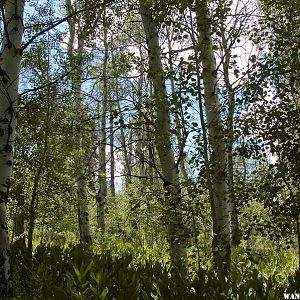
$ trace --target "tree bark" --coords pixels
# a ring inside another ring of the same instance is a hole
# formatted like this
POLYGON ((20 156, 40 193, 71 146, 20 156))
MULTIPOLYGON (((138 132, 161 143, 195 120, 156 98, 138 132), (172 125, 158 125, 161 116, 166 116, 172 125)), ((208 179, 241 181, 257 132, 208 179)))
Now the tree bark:
MULTIPOLYGON (((90 216, 88 204, 88 199, 87 184, 84 171, 84 157, 82 153, 83 143, 83 139, 82 132, 80 128, 79 119, 82 108, 82 95, 81 91, 82 85, 82 63, 83 55, 84 35, 85 33, 80 31, 80 20, 77 20, 77 31, 76 26, 75 19, 68 19, 69 29, 70 35, 68 45, 68 54, 71 66, 77 64, 77 68, 74 74, 71 78, 74 89, 74 96, 73 121, 73 133, 74 145, 76 145, 76 149, 74 151, 75 173, 76 187, 78 211, 78 217, 80 241, 82 243, 90 243, 92 240, 90 226, 90 216), (78 46, 76 50, 74 48, 75 35, 78 41, 78 46)), ((66 8, 69 15, 72 11, 72 4, 71 0, 66 0, 66 8)))
POLYGON ((208 139, 212 150, 211 157, 211 176, 213 191, 213 206, 215 222, 213 229, 213 239, 212 248, 214 261, 217 266, 223 266, 219 273, 228 274, 230 266, 230 255, 231 251, 230 244, 230 216, 228 204, 228 186, 226 181, 227 177, 227 167, 226 146, 224 130, 221 118, 221 109, 219 99, 218 83, 217 72, 218 72, 214 55, 213 44, 211 36, 211 23, 209 13, 208 5, 206 0, 198 0, 196 4, 196 10, 197 26, 199 37, 200 56, 203 69, 202 74, 204 89, 205 106, 208 132, 208 139))
MULTIPOLYGON (((144 129, 146 125, 143 124, 143 118, 141 114, 139 116, 139 123, 140 128, 136 130, 136 135, 138 140, 136 146, 136 150, 138 161, 139 171, 140 181, 143 182, 142 178, 146 175, 145 168, 145 164, 146 160, 145 157, 146 137, 144 129)), ((140 72, 140 74, 137 85, 137 96, 139 105, 142 106, 142 95, 143 91, 144 75, 143 76, 144 71, 144 67, 143 63, 140 63, 139 74, 140 72)), ((142 49, 142 41, 139 41, 139 54, 141 62, 143 61, 143 57, 144 57, 142 49)))
POLYGON ((17 249, 22 253, 25 253, 26 246, 25 239, 25 232, 24 219, 24 215, 22 211, 20 211, 15 215, 14 222, 15 240, 14 244, 15 244, 17 249))
POLYGON ((28 253, 31 257, 32 256, 33 244, 33 235, 35 226, 36 212, 38 197, 38 189, 40 177, 41 171, 40 173, 41 168, 40 167, 34 178, 34 183, 33 190, 31 195, 31 199, 29 207, 28 235, 27 240, 27 247, 28 253))
POLYGON ((77 184, 78 208, 79 234, 80 232, 80 242, 85 243, 90 243, 92 240, 91 236, 90 223, 90 216, 88 204, 88 197, 86 177, 84 170, 85 163, 84 154, 82 153, 83 143, 83 139, 82 132, 79 125, 79 118, 81 110, 82 104, 82 96, 81 92, 82 80, 82 72, 81 68, 83 47, 83 38, 78 36, 78 41, 77 58, 79 59, 79 63, 77 75, 74 81, 75 93, 75 110, 74 115, 75 135, 75 144, 78 148, 75 149, 75 176, 77 184))
POLYGON ((107 192, 106 169, 106 152, 107 130, 106 125, 108 93, 108 81, 107 74, 108 54, 109 48, 108 50, 107 24, 106 26, 105 11, 104 14, 104 50, 103 73, 103 94, 101 112, 101 117, 99 121, 99 146, 99 162, 98 183, 99 187, 98 192, 96 196, 97 212, 97 225, 100 230, 104 235, 105 229, 105 208, 107 192))
POLYGON ((79 226, 80 242, 83 243, 91 243, 92 241, 91 233, 90 228, 90 217, 89 208, 87 202, 87 185, 83 173, 79 174, 78 170, 77 173, 76 177, 77 183, 77 194, 79 199, 77 200, 81 202, 78 207, 78 220, 79 226))
POLYGON ((6 206, 8 198, 8 191, 9 179, 11 174, 13 161, 13 149, 15 137, 16 123, 16 112, 19 96, 18 92, 20 65, 21 59, 21 42, 24 28, 23 23, 24 1, 8 0, 0 2, 1 8, 5 11, 3 23, 4 33, 1 49, 0 66, 0 294, 4 299, 10 297, 12 292, 12 286, 10 278, 10 269, 9 256, 10 254, 8 237, 8 229, 6 213, 6 206))
POLYGON ((233 152, 234 134, 234 130, 233 126, 234 122, 235 98, 234 91, 233 87, 230 81, 229 73, 231 53, 230 49, 227 44, 225 37, 225 28, 223 28, 222 35, 222 46, 224 53, 223 70, 225 86, 227 92, 229 103, 228 103, 227 128, 226 127, 227 135, 227 139, 228 179, 229 208, 230 214, 231 241, 231 246, 238 246, 240 241, 239 230, 238 213, 236 205, 235 193, 234 188, 234 165, 233 152))
POLYGON ((111 106, 110 111, 111 109, 110 114, 110 185, 111 195, 114 200, 116 194, 115 189, 115 165, 114 146, 114 119, 113 110, 111 106))
MULTIPOLYGON (((123 125, 121 125, 120 129, 120 133, 121 143, 123 151, 124 159, 124 175, 125 179, 124 183, 126 189, 131 182, 131 171, 130 154, 128 150, 128 144, 126 141, 125 133, 123 125)), ((120 102, 118 102, 118 107, 121 123, 124 123, 124 119, 120 104, 120 102)))
POLYGON ((153 96, 156 110, 155 129, 155 144, 159 158, 165 194, 165 216, 167 227, 168 240, 170 249, 171 260, 174 266, 185 267, 187 256, 183 222, 182 218, 181 201, 181 196, 179 186, 178 166, 175 162, 174 155, 171 142, 170 125, 169 106, 166 89, 164 73, 161 58, 157 26, 152 18, 151 9, 146 1, 140 0, 140 12, 145 33, 148 50, 149 60, 149 77, 153 85, 154 91, 153 96))
MULTIPOLYGON (((40 180, 43 174, 45 168, 46 158, 47 153, 48 149, 49 138, 51 123, 50 125, 51 120, 50 111, 50 100, 51 90, 49 85, 47 91, 46 100, 47 98, 47 110, 45 124, 46 128, 45 129, 43 143, 42 148, 43 146, 42 154, 39 159, 39 163, 34 178, 33 188, 31 196, 31 200, 29 208, 28 236, 28 247, 27 249, 30 256, 32 255, 33 245, 33 236, 38 203, 38 197, 40 180)), ((49 83, 49 74, 47 74, 47 83, 49 83)))

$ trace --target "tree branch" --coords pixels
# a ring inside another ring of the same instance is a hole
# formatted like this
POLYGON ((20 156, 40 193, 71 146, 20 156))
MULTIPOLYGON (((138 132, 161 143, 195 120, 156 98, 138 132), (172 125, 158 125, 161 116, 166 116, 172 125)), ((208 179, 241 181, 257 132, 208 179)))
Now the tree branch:
POLYGON ((21 51, 24 51, 35 39, 54 28, 59 25, 78 14, 101 7, 103 7, 108 4, 114 1, 115 0, 105 0, 100 4, 99 4, 92 6, 88 8, 81 9, 72 13, 65 17, 53 23, 46 28, 42 30, 34 35, 22 46, 21 51))

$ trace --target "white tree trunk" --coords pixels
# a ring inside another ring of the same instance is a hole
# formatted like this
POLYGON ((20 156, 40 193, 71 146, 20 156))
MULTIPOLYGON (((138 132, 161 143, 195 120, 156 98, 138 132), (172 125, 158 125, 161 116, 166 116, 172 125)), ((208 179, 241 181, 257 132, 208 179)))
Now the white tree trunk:
POLYGON ((228 188, 226 180, 227 178, 227 168, 226 145, 223 126, 221 118, 221 109, 219 99, 218 83, 217 72, 218 72, 214 55, 213 44, 211 36, 211 27, 208 6, 206 0, 198 0, 196 7, 197 25, 199 36, 199 45, 201 52, 201 59, 203 70, 202 75, 204 87, 205 106, 207 122, 208 138, 212 150, 211 159, 211 176, 213 191, 214 218, 213 231, 213 249, 214 261, 219 267, 221 272, 227 273, 230 266, 230 214, 228 204, 228 188))
POLYGON ((90 243, 92 240, 90 226, 90 215, 89 210, 88 201, 87 185, 84 172, 83 173, 83 168, 82 163, 80 163, 82 164, 77 166, 76 178, 77 184, 77 192, 79 205, 78 206, 78 220, 79 224, 80 242, 83 243, 90 243))
MULTIPOLYGON (((77 188, 78 206, 78 220, 79 226, 80 242, 85 243, 90 243, 92 239, 90 225, 90 216, 88 204, 88 193, 87 188, 86 175, 84 171, 85 167, 85 155, 82 151, 83 143, 83 139, 82 132, 79 127, 79 118, 81 110, 82 102, 81 86, 82 78, 81 64, 77 67, 79 68, 77 77, 74 81, 75 93, 75 101, 74 122, 76 134, 75 132, 74 137, 74 145, 79 145, 75 147, 75 172, 77 188)), ((82 53, 83 41, 80 39, 78 39, 78 44, 77 55, 82 58, 82 53)))
MULTIPOLYGON (((82 95, 81 91, 82 87, 82 62, 83 54, 84 32, 80 32, 80 20, 77 25, 74 19, 68 19, 70 35, 68 45, 68 54, 71 65, 78 65, 72 80, 73 86, 75 90, 75 95, 73 111, 73 138, 75 147, 74 152, 75 170, 75 174, 77 193, 78 217, 80 240, 83 243, 90 243, 92 240, 90 226, 90 216, 88 204, 88 199, 87 184, 84 171, 84 154, 82 153, 83 141, 82 131, 80 130, 79 121, 80 115, 82 108, 82 95), (74 41, 77 34, 78 45, 77 49, 74 49, 74 41)), ((66 0, 66 7, 69 14, 72 12, 72 4, 71 0, 66 0)))
POLYGON ((227 139, 228 179, 228 186, 229 202, 231 237, 231 246, 238 246, 240 241, 239 225, 238 216, 238 212, 236 204, 235 192, 234 187, 234 159, 233 155, 234 133, 234 122, 235 100, 235 92, 230 80, 229 72, 230 68, 231 50, 228 45, 225 35, 226 30, 222 25, 222 47, 224 52, 223 69, 223 73, 226 90, 228 97, 228 106, 229 104, 227 119, 227 139))
POLYGON ((152 18, 150 5, 149 7, 146 1, 140 0, 140 11, 146 38, 149 56, 149 76, 152 82, 154 90, 153 96, 156 109, 155 132, 155 144, 159 158, 164 184, 165 193, 166 213, 165 218, 166 218, 168 237, 172 262, 175 264, 185 265, 186 261, 186 249, 182 213, 180 206, 181 202, 181 197, 178 185, 179 181, 178 167, 175 161, 171 141, 170 126, 169 105, 167 97, 164 74, 161 58, 157 26, 152 18))
POLYGON ((21 56, 21 43, 23 32, 23 23, 24 1, 6 0, 5 4, 1 3, 4 7, 5 15, 3 39, 1 48, 0 67, 0 295, 4 298, 10 296, 11 290, 9 252, 8 230, 6 212, 6 205, 8 198, 8 191, 9 179, 11 174, 13 161, 13 148, 15 136, 16 124, 16 111, 19 97, 18 92, 19 75, 21 56))
POLYGON ((80 61, 79 62, 78 70, 74 81, 75 93, 75 99, 74 124, 75 128, 74 141, 77 146, 75 150, 75 173, 77 185, 78 207, 78 218, 79 224, 80 242, 85 243, 91 243, 90 217, 88 202, 88 195, 86 177, 84 170, 85 164, 84 153, 82 153, 83 144, 83 140, 82 131, 79 125, 79 118, 81 110, 82 104, 82 95, 81 91, 82 85, 82 74, 81 65, 83 46, 83 39, 78 37, 78 42, 77 57, 80 61))
MULTIPOLYGON (((103 96, 101 109, 99 106, 99 113, 101 113, 101 117, 99 120, 99 136, 98 140, 99 144, 99 162, 98 181, 99 187, 98 192, 96 197, 97 211, 97 226, 104 234, 105 230, 105 208, 107 192, 106 166, 106 152, 107 132, 106 123, 107 113, 108 91, 107 65, 108 63, 108 53, 107 28, 104 24, 104 50, 103 73, 103 96)), ((106 22, 104 13, 103 23, 106 22)))
POLYGON ((115 187, 115 164, 114 145, 114 117, 112 105, 110 107, 110 187, 111 195, 112 199, 114 199, 116 194, 115 187))
MULTIPOLYGON (((125 131, 123 126, 121 126, 120 129, 120 140, 124 157, 124 176, 125 178, 124 183, 124 187, 127 188, 131 182, 131 169, 130 156, 130 152, 128 148, 128 144, 126 141, 125 131)), ((118 102, 119 117, 121 121, 124 121, 124 119, 122 111, 120 104, 120 102, 118 102)))

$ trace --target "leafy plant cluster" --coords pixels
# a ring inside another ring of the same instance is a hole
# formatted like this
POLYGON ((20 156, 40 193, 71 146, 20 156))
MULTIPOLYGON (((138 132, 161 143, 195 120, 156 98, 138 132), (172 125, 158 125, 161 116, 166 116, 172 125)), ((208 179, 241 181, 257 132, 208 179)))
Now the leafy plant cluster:
MULTIPOLYGON (((213 268, 203 264, 198 270, 195 255, 191 255, 189 259, 189 272, 171 269, 167 256, 162 260, 160 251, 136 247, 131 244, 114 243, 104 246, 96 251, 92 246, 79 245, 67 247, 56 245, 42 245, 37 247, 31 261, 27 256, 15 251, 12 261, 14 279, 17 284, 15 290, 16 296, 25 299, 116 299, 120 300, 139 299, 222 299, 221 285, 213 268)), ((292 292, 299 287, 292 272, 291 262, 295 261, 291 253, 285 253, 273 254, 265 258, 236 249, 233 255, 234 262, 228 282, 228 294, 233 299, 280 299, 285 291, 292 292)))

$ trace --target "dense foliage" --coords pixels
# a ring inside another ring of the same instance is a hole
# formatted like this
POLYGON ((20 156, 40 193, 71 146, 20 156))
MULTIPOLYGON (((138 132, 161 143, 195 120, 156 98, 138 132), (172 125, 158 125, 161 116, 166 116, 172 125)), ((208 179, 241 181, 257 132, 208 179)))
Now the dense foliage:
MULTIPOLYGON (((201 268, 197 269, 197 263, 193 254, 189 260, 189 272, 173 270, 159 249, 148 250, 125 243, 102 243, 102 246, 92 248, 80 245, 68 247, 57 245, 43 245, 37 247, 32 260, 17 254, 13 257, 13 263, 17 294, 23 299, 130 299, 220 299, 221 285, 212 268, 207 265, 201 263, 201 268)), ((233 256, 233 267, 228 282, 228 293, 231 299, 280 299, 285 291, 292 293, 300 287, 291 271, 295 262, 291 252, 265 253, 260 255, 247 253, 235 250, 233 256)))
POLYGON ((0 299, 125 299, 183 299, 281 299, 286 295, 300 293, 300 130, 300 30, 298 1, 215 0, 163 1, 150 0, 56 1, 44 0, 8 1, 0 1, 2 50, 0 56, 0 299))

